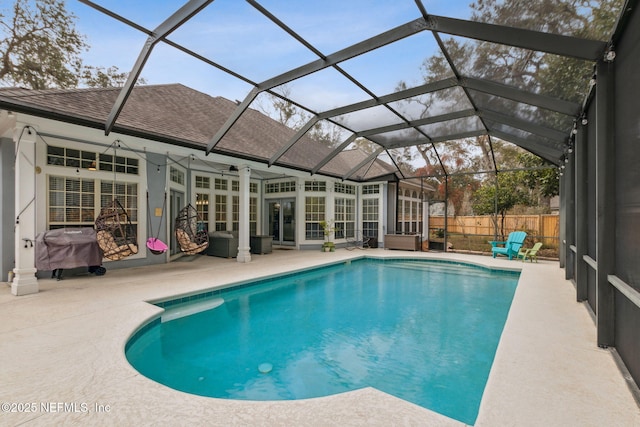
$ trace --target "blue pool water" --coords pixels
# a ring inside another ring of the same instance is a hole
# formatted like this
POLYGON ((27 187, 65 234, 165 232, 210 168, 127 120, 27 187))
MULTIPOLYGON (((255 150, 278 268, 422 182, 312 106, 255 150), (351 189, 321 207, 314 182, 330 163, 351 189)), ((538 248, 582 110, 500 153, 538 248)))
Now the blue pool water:
POLYGON ((162 304, 166 310, 164 315, 141 330, 127 344, 126 355, 131 364, 144 375, 167 386, 190 393, 220 398, 251 400, 286 400, 318 397, 370 386, 468 424, 475 423, 483 391, 520 274, 443 261, 362 259, 345 264, 330 266, 194 297, 188 302, 175 301, 162 304))

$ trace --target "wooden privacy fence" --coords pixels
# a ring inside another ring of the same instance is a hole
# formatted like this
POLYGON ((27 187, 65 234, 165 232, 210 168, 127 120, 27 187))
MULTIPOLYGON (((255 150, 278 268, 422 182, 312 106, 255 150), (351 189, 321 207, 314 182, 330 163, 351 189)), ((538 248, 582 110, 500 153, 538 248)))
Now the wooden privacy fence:
MULTIPOLYGON (((521 230, 526 231, 528 235, 537 241, 541 241, 546 247, 557 247, 559 243, 559 215, 506 215, 504 225, 504 234, 507 235, 512 231, 521 230)), ((447 233, 456 233, 466 235, 480 235, 493 237, 495 231, 493 222, 491 216, 458 216, 456 217, 448 217, 447 228, 447 233)), ((443 216, 429 216, 429 226, 430 230, 439 229, 444 229, 445 219, 443 216)), ((500 225, 501 217, 498 216, 498 228, 500 225)))

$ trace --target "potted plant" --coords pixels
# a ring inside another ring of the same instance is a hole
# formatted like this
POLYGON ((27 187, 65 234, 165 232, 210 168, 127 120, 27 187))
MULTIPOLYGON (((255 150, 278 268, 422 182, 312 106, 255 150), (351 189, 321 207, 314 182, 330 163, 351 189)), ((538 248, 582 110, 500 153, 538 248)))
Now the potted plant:
POLYGON ((335 243, 331 241, 331 234, 335 231, 335 227, 333 227, 333 220, 329 221, 320 221, 319 225, 322 227, 325 238, 325 241, 323 242, 322 249, 323 252, 335 252, 335 243))

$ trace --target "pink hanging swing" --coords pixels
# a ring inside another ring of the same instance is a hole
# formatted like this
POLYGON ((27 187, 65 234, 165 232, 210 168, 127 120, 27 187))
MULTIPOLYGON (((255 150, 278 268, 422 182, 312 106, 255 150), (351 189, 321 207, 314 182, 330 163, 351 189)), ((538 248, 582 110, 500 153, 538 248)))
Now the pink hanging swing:
MULTIPOLYGON (((146 242, 146 246, 152 254, 159 255, 164 253, 168 250, 168 246, 164 242, 159 239, 159 236, 165 212, 166 202, 166 192, 164 193, 164 199, 160 221, 158 225, 158 230, 155 237, 149 237, 146 242)), ((147 191, 147 206, 149 230, 149 235, 153 236, 153 232, 151 224, 151 217, 149 205, 149 196, 147 191)))

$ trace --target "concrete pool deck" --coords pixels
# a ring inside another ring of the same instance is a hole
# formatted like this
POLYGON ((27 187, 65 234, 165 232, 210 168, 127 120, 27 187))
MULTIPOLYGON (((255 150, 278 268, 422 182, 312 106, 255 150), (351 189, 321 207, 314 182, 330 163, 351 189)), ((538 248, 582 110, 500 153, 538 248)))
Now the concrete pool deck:
POLYGON ((299 401, 261 402, 233 401, 194 396, 167 388, 142 376, 129 365, 123 353, 126 341, 139 326, 159 313, 160 309, 145 302, 209 289, 226 284, 363 256, 434 258, 465 261, 483 265, 522 269, 521 277, 484 394, 476 426, 640 426, 640 409, 611 351, 598 348, 595 342, 595 325, 585 305, 575 301, 575 290, 555 261, 542 261, 536 264, 472 255, 394 251, 378 249, 348 251, 343 249, 330 254, 313 251, 278 250, 266 255, 254 255, 251 263, 238 263, 234 260, 197 255, 193 261, 107 271, 105 276, 67 276, 60 282, 50 279, 40 280, 40 293, 21 297, 11 295, 9 286, 0 283, 0 400, 3 404, 0 425, 90 425, 335 426, 461 426, 459 422, 370 388, 333 396, 299 401))

